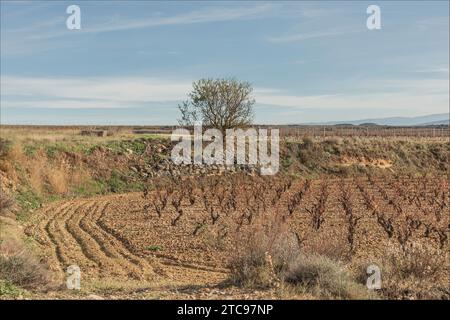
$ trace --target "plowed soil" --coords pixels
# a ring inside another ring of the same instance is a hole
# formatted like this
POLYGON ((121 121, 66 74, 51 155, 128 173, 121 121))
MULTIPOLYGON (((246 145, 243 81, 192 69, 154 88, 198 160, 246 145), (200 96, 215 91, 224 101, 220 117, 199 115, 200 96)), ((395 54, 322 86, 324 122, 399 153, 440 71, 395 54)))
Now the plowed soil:
MULTIPOLYGON (((140 287, 150 286, 152 291, 158 290, 161 297, 168 295, 175 285, 178 298, 188 298, 192 291, 186 288, 200 289, 199 294, 207 297, 210 293, 209 287, 219 285, 226 277, 226 268, 204 263, 194 256, 190 259, 182 259, 190 255, 181 253, 177 256, 177 248, 190 243, 177 243, 170 235, 171 230, 166 234, 161 233, 161 226, 152 225, 143 215, 141 194, 128 194, 126 195, 100 197, 86 200, 73 200, 53 203, 39 212, 36 223, 29 226, 26 232, 35 238, 42 247, 46 261, 55 275, 58 282, 64 281, 67 268, 72 265, 78 265, 81 271, 82 282, 114 281, 114 283, 132 281, 140 287), (170 243, 174 244, 175 251, 171 252, 170 243), (155 288, 154 285, 160 283, 164 285, 155 288), (158 251, 169 250, 167 254, 158 251), (186 293, 178 292, 184 288, 186 293), (148 249, 152 245, 156 249, 148 249)), ((124 298, 133 296, 118 296, 124 298)))
MULTIPOLYGON (((148 202, 140 192, 50 203, 35 215, 36 219, 28 225, 26 232, 37 240, 45 254, 45 260, 57 276, 59 283, 64 283, 65 271, 71 265, 79 265, 83 283, 119 283, 110 293, 110 297, 127 298, 136 298, 140 291, 151 291, 154 298, 273 298, 274 291, 259 292, 221 286, 227 277, 227 264, 236 249, 235 235, 252 226, 237 224, 242 211, 219 217, 217 222, 212 222, 198 195, 195 204, 189 204, 186 198, 183 202, 183 215, 178 220, 176 210, 169 203, 160 216, 152 207, 145 209, 148 202), (130 281, 138 285, 139 289, 124 289, 130 281)), ((408 189, 398 193, 399 186, 382 181, 374 182, 363 181, 362 186, 354 180, 344 181, 350 191, 353 211, 361 220, 355 233, 353 254, 360 257, 385 250, 386 234, 378 224, 374 210, 379 210, 393 217, 398 216, 399 205, 406 211, 414 214, 420 221, 426 221, 423 211, 431 205, 401 199, 400 195, 407 194, 408 189), (369 209, 371 201, 379 209, 369 209)), ((291 231, 302 245, 332 238, 335 243, 347 241, 346 214, 343 209, 340 197, 343 181, 328 180, 325 185, 329 196, 325 203, 324 220, 320 229, 315 228, 311 218, 311 213, 324 189, 324 181, 314 181, 306 191, 297 207, 287 217, 291 231)), ((300 180, 295 182, 268 211, 284 213, 291 195, 305 187, 305 182, 300 180)), ((441 178, 430 182, 430 186, 443 185, 436 190, 444 190, 442 206, 448 211, 448 182, 441 178)), ((428 190, 420 194, 426 199, 433 199, 437 195, 428 190)), ((410 188, 420 189, 420 181, 416 180, 406 184, 410 188)), ((411 237, 423 238, 424 230, 419 228, 411 237)), ((448 216, 443 216, 443 223, 448 224, 448 216)), ((448 241, 442 244, 444 248, 448 248, 448 241)))

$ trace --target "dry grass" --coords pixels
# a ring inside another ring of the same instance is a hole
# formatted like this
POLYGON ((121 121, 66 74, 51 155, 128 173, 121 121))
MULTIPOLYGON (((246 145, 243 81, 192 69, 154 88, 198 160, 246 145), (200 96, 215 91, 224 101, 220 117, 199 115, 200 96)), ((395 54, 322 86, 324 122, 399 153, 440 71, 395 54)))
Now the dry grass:
POLYGON ((241 254, 232 259, 230 266, 230 282, 235 285, 252 288, 260 288, 280 287, 288 291, 292 290, 320 298, 331 299, 366 299, 372 296, 364 286, 357 283, 346 269, 342 263, 321 255, 302 252, 292 246, 285 236, 281 236, 277 245, 269 249, 265 240, 251 242, 241 254))
POLYGON ((5 193, 4 191, 0 190, 0 215, 6 215, 11 207, 13 206, 15 202, 14 198, 13 198, 5 193))
POLYGON ((297 258, 290 266, 284 277, 285 282, 299 286, 305 287, 316 296, 323 298, 344 299, 366 299, 370 297, 368 290, 363 286, 357 283, 351 276, 342 263, 338 262, 327 257, 316 254, 300 254, 297 258))
POLYGON ((47 165, 47 158, 44 152, 38 152, 38 154, 27 162, 26 166, 28 173, 29 183, 33 190, 38 194, 42 194, 44 187, 44 182, 45 176, 44 178, 45 169, 47 165))
POLYGON ((52 288, 53 284, 50 272, 44 264, 40 262, 31 249, 24 242, 22 230, 15 219, 0 217, 0 280, 10 284, 27 289, 43 289, 52 288))
POLYGON ((75 169, 71 169, 68 175, 68 180, 69 180, 68 184, 76 186, 82 185, 91 179, 91 175, 89 173, 87 169, 86 170, 83 166, 79 166, 81 167, 75 169))
POLYGON ((0 152, 1 156, 0 157, 0 171, 3 171, 9 179, 11 179, 17 183, 18 176, 15 170, 15 163, 21 163, 26 162, 26 157, 23 153, 21 144, 16 143, 12 143, 1 138, 0 142, 2 146, 0 152))
POLYGON ((279 282, 279 275, 287 270, 288 266, 296 257, 299 252, 299 245, 297 240, 293 234, 288 232, 286 224, 276 215, 271 215, 267 217, 259 217, 253 228, 243 234, 236 234, 234 241, 237 247, 237 254, 230 262, 230 282, 238 286, 249 287, 268 288, 279 282))
POLYGON ((82 168, 82 164, 69 164, 63 157, 59 156, 51 160, 43 149, 39 149, 32 155, 25 155, 21 143, 14 143, 5 155, 0 163, 0 169, 5 172, 7 177, 11 179, 16 183, 29 186, 36 194, 41 195, 46 192, 60 195, 67 194, 71 186, 78 186, 86 182, 90 179, 90 174, 86 169, 82 168), (17 165, 26 174, 21 174, 21 179, 26 181, 19 181, 19 175, 16 169, 17 165))
MULTIPOLYGON (((230 265, 230 280, 234 285, 252 288, 282 288, 287 291, 302 292, 312 297, 345 299, 366 298, 372 297, 363 286, 367 280, 366 267, 354 277, 348 271, 356 258, 349 248, 343 229, 339 226, 328 232, 319 232, 305 228, 291 229, 275 217, 270 217, 268 212, 262 212, 260 221, 255 222, 253 228, 242 219, 241 226, 245 231, 236 235, 236 239, 219 238, 214 227, 201 232, 211 232, 211 247, 218 250, 227 247, 229 241, 236 243, 230 265)), ((69 193, 72 187, 81 185, 100 171, 100 165, 108 169, 122 163, 107 162, 102 153, 94 154, 88 159, 82 157, 89 154, 77 149, 69 152, 46 148, 45 142, 64 141, 90 143, 104 142, 108 139, 118 140, 131 137, 128 132, 119 132, 113 137, 81 137, 78 129, 2 129, 2 135, 14 142, 3 151, 0 167, 10 178, 20 174, 20 181, 15 179, 21 187, 30 187, 37 193, 56 194, 61 195, 69 193), (45 143, 29 143, 29 141, 40 141, 45 143), (31 153, 29 149, 22 146, 34 148, 31 153)), ((394 165, 401 169, 427 170, 431 168, 438 169, 448 164, 442 157, 448 149, 448 143, 426 142, 411 142, 358 139, 318 140, 304 139, 301 144, 291 144, 286 154, 294 159, 291 168, 303 173, 332 173, 343 158, 355 159, 361 156, 377 159, 387 156, 396 160, 394 165)), ((406 299, 450 298, 448 253, 437 249, 436 244, 415 243, 401 247, 394 246, 384 251, 382 256, 373 259, 381 267, 383 284, 380 292, 385 298, 406 299)), ((22 246, 12 241, 4 241, 0 249, 0 276, 17 285, 28 288, 44 285, 48 281, 45 267, 22 246)), ((238 208, 237 212, 251 209, 253 218, 260 215, 255 213, 262 198, 249 196, 250 202, 238 208)), ((305 198, 308 202, 301 204, 293 214, 293 218, 302 217, 303 208, 309 209, 312 200, 305 198)), ((254 195, 267 193, 270 185, 256 190, 254 195)), ((0 207, 8 207, 8 199, 0 199, 0 207)), ((362 248, 358 254, 370 254, 378 250, 366 251, 362 248)), ((279 202, 292 200, 291 193, 279 202)), ((331 187, 331 199, 338 189, 331 187)), ((222 223, 226 216, 222 214, 218 223, 222 223)), ((396 195, 387 194, 393 199, 399 199, 396 195)), ((383 249, 385 243, 375 242, 383 249)), ((211 194, 218 194, 217 190, 211 189, 211 194)), ((355 163, 355 172, 360 169, 355 163)), ((128 166, 129 162, 124 161, 123 165, 128 166)), ((441 229, 445 231, 447 223, 441 229)), ((365 235, 358 236, 361 240, 365 235)))
POLYGON ((34 255, 29 252, 23 245, 13 240, 9 239, 3 241, 0 245, 0 278, 20 287, 27 289, 38 289, 45 290, 51 282, 50 273, 45 266, 36 259, 34 255))
POLYGON ((412 276, 418 279, 433 279, 441 275, 446 262, 446 257, 447 253, 437 248, 426 243, 414 242, 403 247, 397 246, 390 246, 385 259, 385 263, 390 266, 390 272, 396 275, 400 278, 407 278, 412 276))
POLYGON ((267 252, 260 246, 247 251, 246 254, 240 255, 231 260, 230 267, 230 282, 235 285, 250 288, 268 288, 272 286, 276 279, 276 276, 270 262, 271 261, 267 252))
POLYGON ((367 280, 366 267, 370 264, 374 264, 379 266, 381 270, 382 287, 381 292, 383 296, 389 299, 450 299, 450 274, 449 253, 439 249, 425 242, 413 242, 404 246, 394 245, 387 247, 385 254, 381 257, 375 258, 370 262, 358 263, 357 277, 362 284, 367 280))
POLYGON ((89 127, 81 127, 77 128, 73 127, 18 127, 2 127, 0 129, 3 138, 11 141, 25 143, 23 142, 38 141, 52 142, 61 141, 90 141, 94 143, 96 142, 129 138, 133 136, 132 129, 131 127, 127 127, 118 129, 114 128, 114 135, 105 137, 87 136, 81 136, 80 133, 82 129, 86 129, 89 127))
POLYGON ((394 246, 389 249, 383 262, 384 270, 384 274, 383 292, 388 298, 425 299, 450 299, 450 284, 449 253, 438 249, 426 243, 415 242, 403 247, 394 246))
POLYGON ((368 299, 380 296, 389 299, 450 299, 450 254, 444 250, 440 249, 434 244, 424 241, 416 241, 401 245, 392 243, 387 247, 382 256, 371 259, 361 263, 347 251, 345 243, 336 242, 334 237, 318 238, 301 247, 284 226, 274 219, 269 228, 264 228, 259 225, 245 235, 241 235, 240 249, 230 264, 230 282, 238 286, 254 288, 270 288, 274 286, 326 299, 368 299), (382 285, 381 290, 374 292, 365 288, 368 277, 366 269, 369 264, 379 265, 381 271, 382 285), (356 274, 351 271, 358 265, 356 274))
POLYGON ((60 168, 56 168, 51 171, 47 171, 47 178, 51 188, 52 188, 53 192, 57 194, 65 194, 68 190, 67 173, 64 169, 60 168))
POLYGON ((341 262, 320 254, 311 252, 311 247, 306 251, 301 250, 298 240, 292 233, 287 231, 285 224, 275 217, 271 219, 270 227, 264 229, 259 225, 255 230, 251 230, 247 236, 243 236, 242 247, 238 254, 230 261, 230 282, 234 285, 253 288, 268 288, 276 286, 288 291, 295 291, 321 298, 344 299, 366 299, 372 296, 365 287, 357 283, 341 262))

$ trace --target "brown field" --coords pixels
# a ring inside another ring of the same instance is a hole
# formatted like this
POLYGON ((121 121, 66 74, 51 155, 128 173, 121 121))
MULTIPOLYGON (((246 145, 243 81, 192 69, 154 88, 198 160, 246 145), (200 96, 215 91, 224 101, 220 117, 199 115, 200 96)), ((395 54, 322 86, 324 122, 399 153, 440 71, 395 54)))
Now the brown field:
MULTIPOLYGON (((149 281, 164 279, 187 285, 219 285, 227 276, 229 262, 238 246, 244 246, 245 235, 258 229, 270 227, 272 214, 287 224, 284 232, 292 234, 299 247, 337 256, 350 262, 361 261, 372 262, 381 259, 389 246, 402 246, 416 242, 424 242, 440 253, 448 252, 449 196, 447 179, 431 177, 426 179, 383 180, 352 179, 313 181, 300 180, 273 182, 253 178, 249 185, 246 178, 205 178, 204 187, 187 194, 185 187, 189 182, 180 184, 168 182, 165 186, 147 195, 147 200, 139 193, 56 203, 42 210, 27 230, 27 234, 34 237, 48 253, 48 261, 54 270, 61 273, 71 264, 79 265, 85 278, 93 280, 104 278, 119 278, 149 281)), ((445 268, 449 267, 447 258, 445 268)))
MULTIPOLYGON (((104 141, 132 140, 138 137, 130 128, 117 130, 109 137, 80 137, 78 128, 2 128, 2 137, 18 144, 25 150, 29 144, 39 143, 48 153, 36 151, 30 156, 13 148, 4 157, 2 164, 2 177, 11 183, 1 189, 18 200, 17 216, 26 215, 17 224, 6 218, 1 225, 14 224, 27 240, 50 276, 45 290, 30 286, 21 291, 4 294, 4 298, 133 298, 144 299, 285 298, 304 299, 333 298, 450 299, 450 262, 449 258, 450 198, 448 174, 448 141, 420 142, 405 149, 407 159, 403 162, 380 149, 385 140, 372 140, 352 142, 350 150, 340 150, 333 160, 333 166, 323 161, 321 140, 302 142, 293 149, 289 147, 283 157, 299 156, 299 160, 288 166, 277 177, 262 177, 244 172, 206 175, 194 173, 181 176, 129 176, 135 171, 142 175, 142 157, 133 158, 134 153, 116 153, 107 146, 83 154, 72 146, 56 152, 46 145, 59 141, 95 145, 104 141), (325 258, 317 270, 338 270, 350 278, 349 287, 336 288, 320 282, 312 285, 299 274, 297 256, 325 258), (369 264, 379 265, 382 271, 383 287, 374 293, 365 289, 366 269, 369 264), (78 265, 82 273, 82 289, 78 292, 64 288, 65 272, 70 265, 78 265), (85 194, 74 193, 75 188, 87 185, 90 179, 111 184, 111 188, 85 194), (20 200, 30 192, 40 197, 41 203, 22 213, 32 199, 20 200), (445 149, 444 153, 422 161, 424 145, 433 150, 445 149), (84 179, 68 174, 81 166, 85 175, 84 179), (111 170, 114 166, 123 177, 117 183, 111 170), (137 180, 141 183, 136 189, 126 188, 137 180), (242 269, 242 263, 250 255, 253 260, 242 269), (320 169, 308 164, 311 159, 320 163, 320 169), (367 155, 358 157, 358 147, 367 155), (312 142, 314 147, 304 147, 312 142), (261 251, 263 258, 256 256, 261 251)), ((163 150, 146 147, 146 152, 163 156, 163 150)), ((9 258, 6 243, 0 249, 5 262, 9 258)), ((158 162, 154 170, 165 170, 158 162)), ((344 148, 347 142, 334 147, 344 148)))
MULTIPOLYGON (((450 131, 449 126, 444 125, 413 127, 370 126, 338 125, 340 126, 324 125, 281 125, 277 126, 259 125, 254 125, 255 128, 278 128, 282 137, 289 139, 297 139, 305 137, 327 138, 328 137, 371 137, 375 138, 379 137, 400 138, 431 138, 448 140, 450 136, 450 131)), ((28 139, 46 139, 51 140, 68 139, 72 139, 80 136, 80 131, 99 130, 106 130, 115 138, 130 138, 134 136, 145 134, 149 134, 170 135, 172 131, 176 126, 78 126, 69 126, 21 125, 1 125, 3 138, 28 139)))

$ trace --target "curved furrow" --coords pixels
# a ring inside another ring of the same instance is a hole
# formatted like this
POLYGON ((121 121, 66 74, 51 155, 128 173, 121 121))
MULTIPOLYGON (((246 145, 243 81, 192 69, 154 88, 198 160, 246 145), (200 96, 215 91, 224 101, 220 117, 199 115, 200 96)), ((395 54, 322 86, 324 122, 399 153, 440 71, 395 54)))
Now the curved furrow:
POLYGON ((80 221, 80 228, 92 237, 106 256, 110 258, 119 266, 120 266, 127 275, 135 279, 141 279, 148 275, 148 270, 144 267, 140 261, 123 250, 123 247, 113 238, 111 239, 110 235, 106 233, 100 228, 95 223, 97 216, 99 216, 107 204, 107 202, 103 201, 98 204, 94 209, 89 211, 80 221))
POLYGON ((79 244, 68 229, 67 225, 69 220, 74 216, 78 216, 83 209, 83 207, 86 201, 72 201, 70 209, 63 215, 56 217, 56 239, 62 243, 61 247, 63 254, 67 256, 66 262, 64 266, 75 265, 79 266, 81 270, 84 274, 88 274, 94 276, 98 273, 96 261, 90 258, 82 249, 79 244))
POLYGON ((67 250, 64 250, 65 245, 64 240, 64 236, 61 236, 60 233, 57 218, 67 215, 65 214, 70 211, 72 204, 71 202, 67 202, 60 207, 54 210, 52 218, 49 219, 45 225, 44 228, 48 237, 53 245, 56 258, 58 260, 61 271, 70 264, 70 258, 66 254, 67 250))
POLYGON ((62 267, 65 261, 58 243, 49 231, 49 223, 57 214, 66 209, 70 205, 67 203, 54 203, 47 206, 39 212, 38 220, 31 229, 27 231, 27 235, 31 236, 41 245, 46 249, 44 251, 50 253, 46 257, 46 262, 50 269, 51 270, 55 271, 55 275, 60 279, 63 275, 64 271, 62 267))
POLYGON ((45 227, 49 220, 56 212, 55 208, 59 205, 63 208, 67 207, 67 203, 62 204, 53 203, 46 206, 41 210, 36 213, 36 220, 29 222, 24 232, 29 236, 33 237, 40 245, 45 246, 54 245, 46 232, 45 227))
POLYGON ((145 274, 153 275, 156 270, 163 276, 164 272, 160 262, 153 258, 151 262, 135 253, 135 250, 131 244, 128 239, 125 238, 119 233, 104 222, 104 218, 106 214, 106 211, 110 204, 108 201, 100 212, 95 222, 98 227, 107 238, 113 243, 117 244, 117 248, 119 248, 121 254, 127 259, 140 266, 145 274))
POLYGON ((100 274, 106 276, 124 276, 125 274, 123 270, 109 257, 106 254, 101 247, 92 236, 81 227, 81 220, 91 211, 97 206, 97 201, 89 201, 84 203, 82 209, 77 214, 73 214, 66 222, 66 229, 76 241, 83 254, 95 263, 99 269, 100 274))
POLYGON ((134 254, 129 243, 124 241, 114 230, 105 225, 102 220, 105 214, 107 209, 110 205, 109 201, 105 201, 101 209, 96 214, 93 218, 95 225, 96 229, 101 233, 104 238, 108 240, 110 244, 114 246, 117 251, 123 258, 132 263, 140 268, 142 276, 145 278, 153 278, 155 274, 154 271, 156 266, 149 263, 146 259, 134 254))
MULTIPOLYGON (((162 273, 166 273, 161 271, 168 268, 162 268, 161 264, 162 265, 171 267, 175 267, 203 271, 215 272, 220 273, 225 273, 229 270, 222 268, 216 268, 209 266, 205 266, 188 263, 161 254, 153 253, 152 260, 153 258, 152 264, 154 265, 154 269, 158 269, 162 273)), ((140 259, 140 261, 147 262, 145 259, 140 257, 133 253, 134 249, 128 239, 124 238, 121 234, 106 224, 104 222, 104 218, 108 204, 103 211, 97 220, 98 226, 105 232, 118 241, 127 252, 133 257, 140 259)))

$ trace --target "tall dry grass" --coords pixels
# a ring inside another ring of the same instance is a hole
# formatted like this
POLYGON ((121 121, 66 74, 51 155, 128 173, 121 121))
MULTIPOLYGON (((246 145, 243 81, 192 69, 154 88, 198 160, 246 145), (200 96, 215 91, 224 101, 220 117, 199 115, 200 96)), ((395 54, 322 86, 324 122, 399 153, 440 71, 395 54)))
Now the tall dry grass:
POLYGON ((402 246, 395 244, 390 244, 386 249, 382 256, 375 257, 370 260, 355 262, 357 277, 360 282, 365 282, 367 277, 366 269, 369 264, 374 264, 380 267, 382 280, 381 291, 382 295, 389 299, 450 299, 450 253, 437 247, 430 243, 422 241, 415 241, 402 246))
POLYGON ((374 297, 363 285, 359 284, 344 264, 339 261, 318 253, 312 252, 310 246, 307 251, 299 241, 296 235, 290 232, 285 222, 276 215, 270 215, 262 219, 269 220, 268 224, 261 221, 245 233, 239 235, 240 241, 235 254, 229 264, 230 271, 229 280, 234 285, 253 288, 268 288, 275 287, 289 291, 299 291, 304 294, 318 298, 345 299, 366 299, 374 297))
POLYGON ((380 297, 390 299, 450 299, 450 253, 430 241, 418 240, 402 245, 396 243, 382 244, 384 249, 378 256, 370 257, 353 256, 345 242, 337 241, 335 237, 316 237, 312 240, 302 241, 275 215, 261 215, 262 219, 256 221, 255 226, 236 235, 236 249, 229 265, 230 271, 229 281, 234 285, 253 288, 290 288, 319 298, 344 299, 368 299, 380 297), (375 291, 367 290, 366 283, 368 279, 367 266, 376 264, 381 269, 382 289, 375 291))
POLYGON ((83 167, 81 163, 71 163, 61 155, 51 159, 47 156, 46 152, 42 149, 37 150, 34 154, 30 155, 25 154, 23 147, 20 143, 14 143, 0 163, 0 169, 6 173, 8 177, 14 179, 17 184, 28 185, 36 194, 41 195, 46 193, 62 195, 67 194, 72 186, 78 186, 88 181, 90 177, 88 170, 83 167), (21 171, 20 178, 17 168, 21 171), (21 179, 24 181, 19 181, 21 179))
POLYGON ((38 194, 42 194, 44 190, 45 176, 45 171, 47 164, 47 157, 43 151, 39 151, 37 154, 27 161, 24 165, 28 174, 29 183, 33 190, 38 194))
POLYGON ((26 289, 45 290, 53 286, 53 281, 51 277, 51 274, 47 267, 37 259, 35 255, 30 252, 22 243, 11 239, 3 239, 0 245, 0 279, 5 280, 13 284, 26 289))

